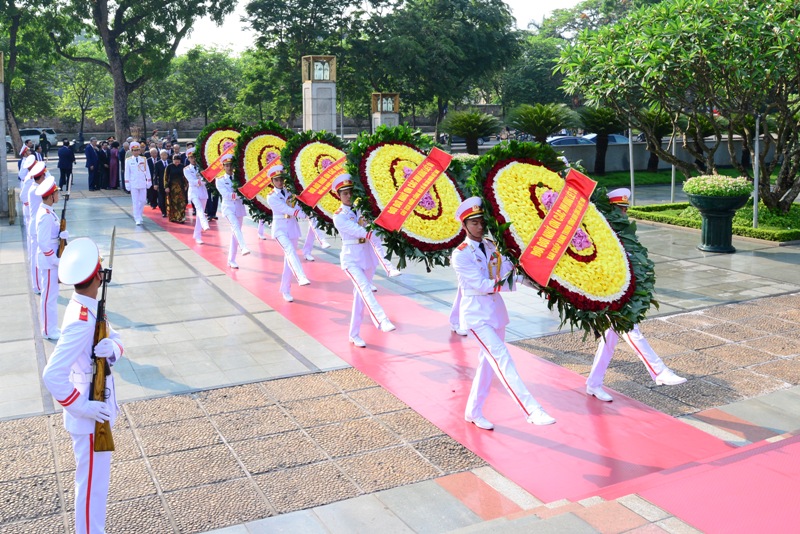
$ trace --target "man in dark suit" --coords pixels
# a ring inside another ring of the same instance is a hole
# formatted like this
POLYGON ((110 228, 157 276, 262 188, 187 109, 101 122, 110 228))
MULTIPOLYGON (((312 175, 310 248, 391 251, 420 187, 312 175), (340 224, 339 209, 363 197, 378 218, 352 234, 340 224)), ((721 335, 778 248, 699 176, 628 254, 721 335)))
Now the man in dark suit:
POLYGON ((98 189, 107 189, 108 187, 109 170, 110 160, 110 153, 107 142, 103 141, 100 149, 98 152, 98 164, 97 185, 98 189))
POLYGON ((157 193, 157 200, 158 206, 162 213, 162 217, 166 217, 166 198, 164 178, 166 170, 170 164, 168 152, 165 150, 160 150, 160 159, 155 164, 155 174, 153 174, 153 185, 157 193))
POLYGON ((58 167, 60 171, 59 187, 63 190, 68 184, 73 172, 73 166, 76 160, 75 154, 70 146, 69 139, 65 138, 57 153, 58 159, 58 167))
POLYGON ((88 170, 88 180, 89 190, 92 191, 99 189, 97 178, 99 171, 98 166, 99 162, 97 145, 97 141, 96 137, 91 137, 89 146, 88 144, 85 149, 86 161, 85 165, 88 170))
POLYGON ((146 196, 148 205, 153 209, 156 209, 158 205, 158 192, 156 186, 156 165, 158 161, 158 153, 157 149, 153 148, 149 150, 149 156, 147 159, 147 163, 150 169, 152 180, 152 184, 150 188, 148 188, 146 196))

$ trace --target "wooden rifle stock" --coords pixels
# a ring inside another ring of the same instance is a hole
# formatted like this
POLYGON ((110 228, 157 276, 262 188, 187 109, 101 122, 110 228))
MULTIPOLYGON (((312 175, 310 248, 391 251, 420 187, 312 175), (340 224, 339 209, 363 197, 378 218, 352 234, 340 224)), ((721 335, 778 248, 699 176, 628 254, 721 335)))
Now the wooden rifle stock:
MULTIPOLYGON (((90 393, 90 400, 104 402, 108 400, 106 396, 107 386, 107 377, 111 374, 110 367, 105 358, 93 356, 94 364, 94 371, 90 393)), ((106 421, 102 423, 95 422, 94 452, 101 452, 114 451, 114 444, 110 422, 106 421)), ((105 291, 106 281, 103 281, 103 296, 98 303, 97 314, 93 343, 93 347, 108 336, 107 331, 107 323, 105 317, 105 291)))
MULTIPOLYGON (((67 244, 67 240, 65 239, 59 238, 59 244, 57 252, 57 257, 61 257, 64 250, 67 244)), ((62 210, 62 216, 60 222, 60 232, 64 232, 67 227, 66 221, 65 214, 62 210)))

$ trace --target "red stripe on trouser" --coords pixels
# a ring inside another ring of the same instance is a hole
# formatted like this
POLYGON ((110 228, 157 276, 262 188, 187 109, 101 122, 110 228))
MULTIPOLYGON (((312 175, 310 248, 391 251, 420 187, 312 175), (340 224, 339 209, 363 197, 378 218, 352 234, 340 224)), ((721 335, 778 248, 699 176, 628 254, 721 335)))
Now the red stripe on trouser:
POLYGON ((386 262, 382 255, 372 240, 370 238, 369 242, 380 264, 387 274, 389 274, 390 270, 387 266, 386 262))
POLYGON ((625 336, 625 340, 634 348, 640 358, 649 370, 652 376, 656 376, 657 374, 639 347, 635 343, 629 334, 630 333, 626 333, 622 335, 625 336))
POLYGON ((362 301, 369 312, 372 318, 374 324, 379 325, 380 323, 378 320, 376 315, 371 308, 360 287, 348 269, 345 269, 346 274, 350 277, 355 287, 362 299, 362 301))
MULTIPOLYGON (((299 281, 299 276, 295 270, 292 266, 292 262, 289 260, 289 256, 290 252, 287 252, 287 248, 281 243, 281 239, 276 239, 281 247, 284 253, 284 259, 285 263, 289 268, 295 278, 295 279, 299 281)), ((288 238, 284 238, 288 240, 290 245, 292 245, 292 241, 288 238)))
POLYGON ((496 359, 486 345, 480 338, 473 328, 470 330, 476 338, 484 350, 491 358, 495 364, 494 369, 503 382, 507 390, 510 392, 512 396, 520 406, 527 416, 530 414, 513 389, 508 382, 501 369, 496 359))
POLYGON ((47 304, 46 304, 49 299, 50 285, 50 281, 51 269, 47 269, 47 276, 48 278, 46 291, 43 300, 42 307, 44 318, 44 328, 45 334, 49 335, 48 325, 47 318, 48 313, 47 312, 47 304))
POLYGON ((88 436, 90 441, 89 450, 89 464, 87 488, 86 503, 86 532, 90 534, 90 504, 92 488, 93 466, 94 455, 93 446, 93 433, 88 436))
POLYGON ((35 269, 35 274, 36 286, 38 291, 41 291, 41 288, 39 279, 39 275, 38 266, 36 266, 35 269))

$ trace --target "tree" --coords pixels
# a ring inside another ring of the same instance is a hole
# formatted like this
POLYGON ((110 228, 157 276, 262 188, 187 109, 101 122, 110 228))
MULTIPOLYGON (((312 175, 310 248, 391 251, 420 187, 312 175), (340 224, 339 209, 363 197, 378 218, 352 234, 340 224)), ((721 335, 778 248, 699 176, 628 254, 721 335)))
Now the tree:
POLYGON ((563 82, 563 76, 559 73, 554 74, 553 70, 560 56, 561 47, 563 43, 558 39, 542 37, 537 35, 531 35, 522 41, 522 53, 518 60, 511 64, 502 74, 501 100, 504 107, 512 107, 519 104, 550 103, 567 103, 567 96, 560 88, 563 82))
POLYGON ((777 172, 773 186, 767 179, 760 183, 760 197, 769 209, 787 211, 800 192, 800 94, 800 72, 797 68, 797 59, 800 55, 799 24, 800 8, 793 0, 778 0, 767 3, 752 0, 734 1, 673 0, 636 11, 615 25, 582 34, 577 43, 564 52, 558 67, 565 75, 565 88, 569 94, 584 93, 588 102, 613 108, 653 141, 652 148, 660 158, 675 165, 687 176, 702 165, 680 161, 655 143, 655 131, 642 117, 641 108, 657 105, 667 113, 674 128, 678 130, 681 119, 688 124, 683 147, 710 172, 715 172, 714 154, 724 143, 733 161, 738 161, 732 134, 741 132, 744 146, 753 147, 754 130, 744 118, 759 112, 774 116, 775 122, 762 121, 764 137, 761 152, 756 155, 750 147, 752 160, 760 166, 762 177, 777 172), (711 139, 701 137, 704 124, 712 128, 711 139), (767 154, 773 149, 776 156, 767 163, 767 154), (728 121, 716 121, 717 113, 728 121))
MULTIPOLYGON (((74 62, 63 58, 57 64, 57 79, 59 92, 58 99, 58 115, 79 124, 78 132, 83 132, 85 120, 88 116, 98 122, 103 122, 113 116, 113 110, 109 104, 113 89, 113 83, 107 71, 93 63, 74 62)), ((99 43, 86 41, 81 43, 77 47, 83 55, 100 57, 99 43)))
POLYGON ((651 107, 646 109, 641 109, 641 117, 642 123, 647 125, 648 130, 652 132, 652 136, 645 136, 646 143, 649 156, 647 170, 651 172, 658 172, 659 158, 656 149, 656 143, 660 149, 662 138, 673 132, 672 126, 669 115, 665 112, 657 107, 651 107))
POLYGON ((501 125, 500 121, 494 116, 474 110, 468 110, 464 111, 453 111, 448 114, 442 124, 442 129, 449 134, 459 136, 465 138, 467 153, 478 155, 478 139, 499 132, 501 125))
POLYGON ((595 107, 583 107, 577 111, 580 117, 585 130, 597 134, 595 141, 596 145, 596 151, 594 173, 601 176, 605 175, 605 163, 609 140, 608 135, 622 130, 625 126, 615 111, 609 108, 595 107))
POLYGON ((628 13, 640 6, 658 3, 662 0, 585 0, 571 8, 555 9, 540 25, 533 21, 529 24, 541 37, 554 38, 570 41, 585 31, 595 31, 603 27, 616 23, 628 13))
POLYGON ((204 117, 204 125, 208 124, 210 115, 221 118, 232 111, 236 96, 236 84, 240 76, 238 67, 227 51, 220 51, 199 46, 189 50, 186 54, 175 59, 169 76, 164 83, 167 88, 166 92, 169 96, 169 103, 165 108, 164 118, 175 121, 185 120, 198 116, 204 117))
POLYGON ((13 1, 3 0, 0 4, 0 44, 5 53, 6 65, 0 67, 5 69, 5 102, 7 127, 16 150, 21 149, 22 143, 17 122, 19 118, 34 118, 39 116, 52 114, 53 108, 49 90, 52 74, 49 68, 53 59, 47 42, 41 38, 42 30, 42 19, 35 16, 39 3, 32 0, 13 1))
POLYGON ((128 104, 130 94, 151 79, 165 76, 181 40, 190 32, 195 19, 209 17, 218 24, 233 10, 235 3, 209 0, 174 0, 166 4, 159 0, 95 0, 89 3, 79 0, 54 0, 48 4, 43 15, 50 25, 49 36, 57 52, 67 59, 101 66, 109 72, 114 82, 114 117, 116 138, 121 139, 127 137, 130 131, 128 104), (72 38, 82 32, 96 36, 102 44, 105 54, 105 59, 82 55, 76 48, 72 38))
POLYGON ((509 124, 513 127, 534 137, 536 142, 545 143, 548 137, 562 129, 576 127, 579 123, 579 119, 576 113, 565 105, 551 103, 549 104, 523 104, 512 110, 509 124))

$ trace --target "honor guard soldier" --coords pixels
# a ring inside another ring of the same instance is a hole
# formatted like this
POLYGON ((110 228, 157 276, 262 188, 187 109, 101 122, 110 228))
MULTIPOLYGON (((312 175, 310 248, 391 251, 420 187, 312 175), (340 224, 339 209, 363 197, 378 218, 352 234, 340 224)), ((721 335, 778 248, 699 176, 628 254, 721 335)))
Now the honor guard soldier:
POLYGON ((40 319, 42 326, 42 334, 44 338, 55 340, 59 338, 57 303, 59 290, 58 285, 58 271, 59 259, 57 255, 59 244, 59 239, 69 239, 68 231, 60 232, 60 220, 52 206, 59 200, 58 188, 53 177, 48 175, 37 188, 35 194, 42 200, 36 216, 37 243, 38 249, 36 258, 41 287, 40 319))
POLYGON ((97 297, 103 278, 98 249, 95 243, 87 238, 79 238, 68 244, 61 257, 58 272, 61 282, 75 288, 65 312, 60 338, 43 373, 43 380, 46 387, 64 409, 64 426, 71 436, 76 463, 75 478, 75 529, 78 534, 105 532, 106 505, 110 476, 111 452, 94 452, 95 423, 109 421, 112 426, 118 414, 113 375, 106 377, 107 402, 89 400, 93 374, 93 354, 112 365, 122 356, 123 348, 118 334, 109 327, 108 336, 93 347, 98 303, 97 297))
POLYGON ((482 429, 491 430, 495 426, 484 417, 482 409, 489 392, 493 375, 497 376, 514 401, 525 414, 528 422, 537 425, 555 424, 555 419, 549 416, 530 393, 518 373, 504 340, 506 326, 509 322, 506 306, 499 292, 505 279, 512 275, 513 265, 508 259, 500 256, 493 242, 484 238, 486 226, 483 216, 482 202, 479 197, 471 197, 464 201, 456 211, 456 219, 461 221, 467 235, 467 239, 452 252, 451 264, 456 272, 461 297, 460 304, 460 320, 478 341, 481 347, 479 361, 467 403, 464 419, 482 429))
POLYGON ((147 191, 152 185, 152 178, 147 160, 148 159, 140 154, 141 146, 138 142, 133 142, 130 146, 133 155, 125 161, 125 179, 129 186, 132 202, 132 214, 136 225, 141 226, 143 223, 143 212, 146 201, 147 191))
POLYGON ((243 257, 250 254, 250 250, 246 247, 242 230, 242 225, 245 214, 245 210, 243 202, 234 189, 233 180, 233 175, 232 154, 227 154, 221 158, 225 175, 215 180, 215 184, 219 192, 222 199, 222 210, 223 214, 230 224, 232 231, 228 259, 228 266, 234 269, 239 269, 238 265, 235 260, 238 249, 241 248, 243 257))
POLYGON ((36 190, 46 177, 46 167, 44 161, 36 161, 29 171, 29 175, 31 179, 31 183, 26 194, 25 200, 29 205, 29 217, 27 229, 28 245, 28 253, 30 264, 31 285, 34 293, 38 295, 42 289, 40 284, 40 280, 37 261, 38 253, 36 221, 39 207, 42 200, 40 196, 36 195, 36 190))
POLYGON ((350 175, 345 173, 335 178, 332 188, 340 198, 342 204, 333 217, 334 224, 342 239, 340 258, 341 267, 352 281, 354 287, 353 294, 353 302, 348 341, 357 347, 366 347, 365 341, 359 335, 365 306, 374 325, 383 332, 392 332, 395 328, 371 291, 371 284, 378 261, 369 241, 374 238, 371 231, 366 230, 364 220, 358 211, 353 209, 353 183, 350 175))
MULTIPOLYGON (((655 352, 641 333, 637 323, 630 332, 621 334, 621 336, 628 344, 645 365, 649 373, 657 385, 676 385, 686 382, 685 378, 679 376, 669 369, 655 352)), ((602 386, 605 374, 620 337, 613 329, 608 329, 600 340, 590 373, 587 378, 586 387, 587 394, 605 402, 610 402, 614 399, 602 386)), ((630 190, 626 188, 620 188, 608 192, 609 201, 616 206, 626 215, 629 206, 630 190)))
POLYGON ((37 161, 34 155, 29 155, 23 160, 18 176, 21 181, 21 186, 20 199, 22 203, 23 220, 26 225, 30 224, 30 205, 28 197, 31 185, 33 183, 32 179, 29 175, 29 171, 37 161))
POLYGON ((324 236, 318 226, 315 219, 311 218, 309 221, 309 225, 302 250, 303 255, 306 261, 316 261, 311 253, 315 242, 318 241, 320 246, 323 250, 331 247, 331 245, 324 236))
POLYGON ((288 302, 292 302, 293 298, 290 292, 292 276, 296 279, 300 286, 311 284, 303 270, 297 253, 297 249, 300 232, 298 220, 307 218, 304 212, 296 206, 296 199, 284 189, 283 166, 277 165, 270 169, 268 173, 274 188, 267 198, 267 204, 273 213, 272 236, 280 245, 284 254, 284 266, 281 279, 280 289, 283 299, 288 302))
POLYGON ((199 171, 196 163, 195 148, 189 148, 186 153, 188 164, 184 167, 183 172, 189 186, 188 195, 189 201, 194 204, 196 221, 193 236, 197 244, 203 244, 201 237, 201 232, 210 229, 205 211, 206 203, 208 199, 208 192, 206 188, 206 183, 199 171))

